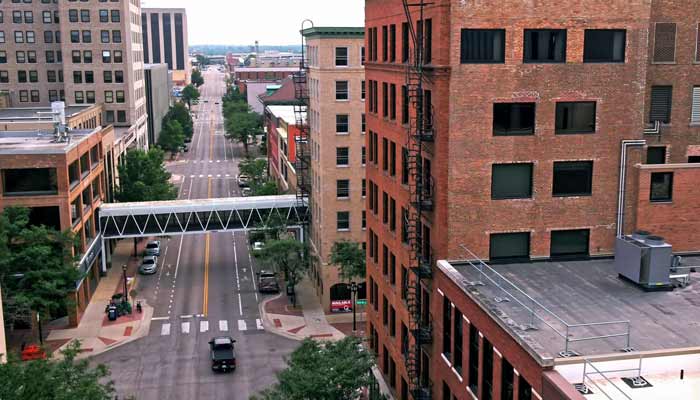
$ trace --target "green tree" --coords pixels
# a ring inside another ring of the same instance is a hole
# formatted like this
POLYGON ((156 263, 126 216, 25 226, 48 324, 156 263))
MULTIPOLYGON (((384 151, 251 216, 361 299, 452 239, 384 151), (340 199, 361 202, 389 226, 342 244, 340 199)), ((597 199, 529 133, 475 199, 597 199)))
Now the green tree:
POLYGON ((247 98, 242 94, 241 94, 238 87, 231 85, 227 90, 226 94, 222 97, 222 101, 225 105, 228 102, 238 102, 247 103, 247 98))
POLYGON ((4 382, 0 387, 0 399, 9 400, 49 399, 56 400, 112 400, 115 391, 113 381, 107 381, 110 375, 108 368, 102 364, 92 368, 87 360, 76 361, 80 345, 76 340, 70 344, 66 350, 62 352, 63 356, 60 360, 39 360, 26 362, 10 359, 7 364, 0 364, 0 382, 4 382))
POLYGON ((210 60, 207 56, 203 55, 196 55, 197 62, 202 66, 205 66, 210 64, 210 60))
POLYGON ((223 112, 224 116, 229 118, 233 115, 237 113, 246 113, 251 111, 249 106, 246 102, 240 101, 229 101, 224 103, 223 108, 223 112))
POLYGON ((39 312, 43 320, 61 316, 69 305, 68 295, 75 291, 75 283, 81 276, 75 265, 76 260, 71 251, 76 243, 74 235, 70 231, 61 233, 46 226, 30 226, 30 210, 26 208, 8 207, 0 214, 0 277, 6 322, 11 325, 20 320, 34 323, 30 312, 39 312))
POLYGON ((191 103, 196 100, 200 99, 200 93, 198 89, 194 86, 190 84, 190 85, 186 86, 181 92, 182 99, 188 106, 188 108, 191 108, 191 103))
POLYGON ((186 137, 191 139, 193 135, 193 121, 189 111, 186 106, 182 103, 177 103, 171 107, 166 115, 162 121, 162 126, 166 126, 170 121, 174 120, 178 122, 181 126, 186 137))
POLYGON ((240 173, 245 175, 249 177, 252 184, 261 184, 265 182, 267 178, 267 159, 245 159, 239 163, 239 169, 240 173))
POLYGON ((364 251, 358 243, 349 241, 338 241, 333 244, 331 251, 331 263, 339 266, 341 280, 352 281, 356 279, 361 279, 364 281, 366 274, 366 256, 364 251))
MULTIPOLYGON (((274 240, 267 242, 264 248, 254 253, 255 257, 260 259, 264 263, 271 265, 278 271, 283 272, 288 285, 294 287, 303 279, 303 275, 309 268, 309 254, 307 246, 295 239, 283 239, 281 240, 274 240)), ((296 300, 294 297, 294 305, 296 305, 296 300)))
POLYGON ((200 70, 198 69, 194 69, 191 76, 191 81, 197 88, 201 87, 204 83, 204 79, 202 74, 200 70))
POLYGON ((352 399, 357 398, 360 389, 368 387, 371 381, 371 369, 374 364, 373 356, 362 347, 361 339, 350 337, 337 342, 318 342, 311 339, 305 339, 297 349, 292 353, 287 361, 289 367, 277 374, 279 382, 270 388, 262 392, 260 398, 254 397, 252 399, 271 400, 309 400, 352 399))
POLYGON ((165 168, 164 163, 164 154, 161 149, 152 149, 147 152, 138 149, 127 152, 126 157, 126 162, 118 167, 119 175, 119 185, 116 196, 117 200, 121 202, 132 202, 172 200, 177 198, 177 190, 175 186, 169 182, 171 175, 165 168))
POLYGON ((228 139, 243 144, 246 156, 249 156, 249 145, 255 142, 256 135, 262 134, 262 122, 260 116, 254 112, 247 112, 245 113, 232 113, 225 121, 225 134, 228 139))
POLYGON ((260 184, 251 184, 251 190, 253 196, 274 196, 279 194, 279 188, 276 182, 272 181, 267 181, 260 184))
POLYGON ((185 142, 185 135, 182 127, 179 122, 175 120, 171 120, 162 129, 158 138, 158 145, 163 149, 170 152, 174 155, 175 153, 180 152, 185 142))

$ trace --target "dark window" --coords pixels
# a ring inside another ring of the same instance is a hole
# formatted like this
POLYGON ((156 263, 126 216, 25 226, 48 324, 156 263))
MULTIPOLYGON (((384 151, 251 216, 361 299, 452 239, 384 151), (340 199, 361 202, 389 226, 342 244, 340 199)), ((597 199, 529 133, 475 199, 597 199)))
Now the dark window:
POLYGON ((350 213, 348 212, 337 212, 337 230, 349 230, 350 228, 350 213))
POLYGON ((338 66, 348 66, 348 48, 346 47, 336 47, 335 50, 335 65, 338 66))
POLYGON ((336 100, 348 100, 349 98, 349 85, 348 81, 336 81, 335 96, 336 100))
POLYGON ((654 45, 653 62, 664 63, 673 63, 675 60, 676 36, 676 23, 656 23, 654 35, 654 45))
POLYGON ((505 199, 528 198, 532 198, 532 180, 533 164, 521 163, 523 164, 494 164, 492 167, 492 185, 491 190, 492 199, 505 199))
POLYGON ((499 29, 494 29, 490 30, 484 29, 462 29, 461 34, 461 63, 504 63, 505 55, 505 30, 499 29))
POLYGON ((390 62, 395 62, 396 60, 396 26, 397 25, 394 24, 390 25, 390 37, 389 41, 390 45, 389 50, 389 58, 390 62))
POLYGON ((382 61, 387 63, 388 59, 388 27, 383 25, 382 30, 382 61))
POLYGON ((453 323, 454 327, 453 338, 453 366, 460 376, 462 375, 463 342, 462 314, 457 308, 454 308, 454 314, 453 323))
POLYGON ((385 119, 386 118, 390 115, 389 114, 388 106, 389 104, 388 83, 384 82, 382 84, 382 115, 385 119))
POLYGON ((553 196, 590 196, 592 193, 592 185, 593 161, 575 162, 554 162, 553 185, 553 196))
POLYGON ((443 348, 442 352, 449 361, 451 358, 451 353, 452 337, 451 333, 452 327, 452 308, 450 300, 445 296, 443 299, 443 322, 442 326, 443 334, 443 348))
POLYGON ((530 384, 520 375, 519 377, 518 394, 518 400, 532 400, 532 388, 530 384))
POLYGON ((494 353, 492 344, 484 337, 483 344, 483 363, 482 386, 482 400, 491 400, 493 397, 493 361, 494 353))
POLYGON ((402 86, 402 104, 401 117, 401 121, 403 124, 407 124, 409 119, 409 101, 408 90, 406 86, 402 86))
POLYGON ((349 131, 349 116, 347 115, 336 115, 336 132, 339 133, 348 133, 349 131))
POLYGON ((688 163, 700 163, 700 156, 689 156, 688 159, 688 163))
POLYGON ((167 13, 162 13, 163 33, 163 41, 164 55, 165 63, 167 63, 170 70, 173 69, 172 48, 171 18, 171 14, 167 13))
POLYGON ((555 132, 558 134, 579 133, 591 133, 596 131, 596 102, 560 102, 556 104, 556 128, 555 132))
POLYGON ((336 192, 337 198, 348 198, 350 195, 350 181, 348 180, 337 180, 336 183, 336 192))
POLYGON ((535 103, 495 103, 493 114, 493 129, 494 135, 530 135, 534 134, 535 128, 535 103))
POLYGON ((478 393, 479 358, 479 331, 470 323, 469 334, 469 381, 469 387, 472 393, 478 393))
POLYGON ((406 21, 402 25, 402 56, 401 60, 405 63, 408 61, 409 55, 410 41, 409 43, 410 38, 409 25, 406 21))
POLYGON ((584 62, 608 62, 623 63, 625 60, 626 34, 626 30, 586 30, 584 41, 584 62))
POLYGON ((148 38, 148 18, 146 13, 143 13, 141 17, 142 28, 142 40, 143 46, 142 44, 144 58, 144 62, 148 63, 151 62, 150 58, 148 38))
POLYGON ((512 365, 503 357, 501 360, 502 365, 501 370, 501 391, 503 399, 513 399, 514 391, 514 369, 512 365))
POLYGON ((666 164, 666 147, 662 146, 656 146, 654 147, 648 147, 647 151, 647 155, 646 164, 666 164))
POLYGON ((187 55, 185 54, 184 43, 185 40, 184 36, 183 23, 183 14, 179 13, 175 13, 175 33, 176 55, 176 62, 177 70, 185 70, 185 58, 187 55))
POLYGON ((490 234, 490 247, 489 256, 491 261, 515 261, 528 260, 530 255, 530 232, 522 232, 518 233, 510 233, 490 234))
POLYGON ((554 231, 551 232, 551 245, 550 254, 552 258, 563 257, 587 257, 589 254, 589 238, 590 232, 587 228, 582 230, 576 230, 554 231))
POLYGON ((336 148, 336 165, 339 166, 345 166, 349 165, 349 148, 347 147, 340 147, 336 148))
POLYGON ((152 13, 151 16, 151 28, 152 36, 151 40, 152 44, 153 58, 152 63, 161 63, 161 57, 160 46, 161 42, 160 33, 160 28, 159 13, 152 13))
POLYGON ((660 172, 651 174, 651 181, 650 200, 653 202, 667 202, 672 201, 673 183, 673 172, 660 172))
POLYGON ((6 169, 2 170, 3 195, 8 196, 25 196, 48 195, 54 195, 58 193, 57 176, 57 172, 55 168, 32 168, 28 169, 6 169))
POLYGON ((401 159, 402 165, 401 180, 402 184, 407 185, 409 181, 409 176, 410 172, 409 167, 409 156, 408 151, 406 148, 402 148, 402 155, 401 159))
POLYGON ((562 63, 566 62, 566 45, 567 35, 566 30, 525 30, 524 37, 524 62, 543 63, 562 63))
POLYGON ((443 381, 443 386, 442 391, 443 397, 442 395, 443 400, 452 400, 451 390, 450 389, 446 382, 443 381))
POLYGON ((672 100, 672 86, 652 86, 651 91, 651 100, 649 121, 653 123, 654 122, 659 121, 666 124, 670 123, 671 118, 672 100))
POLYGON ((390 119, 395 121, 396 117, 396 85, 391 83, 390 88, 390 119))

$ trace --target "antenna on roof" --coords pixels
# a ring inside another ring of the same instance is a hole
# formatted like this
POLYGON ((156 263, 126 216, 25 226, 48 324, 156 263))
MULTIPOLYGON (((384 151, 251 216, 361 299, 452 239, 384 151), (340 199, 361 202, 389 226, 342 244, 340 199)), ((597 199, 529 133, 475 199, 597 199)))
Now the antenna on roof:
POLYGON ((54 128, 54 138, 56 142, 64 142, 68 140, 68 128, 66 124, 65 107, 65 103, 60 101, 51 103, 51 112, 38 112, 39 115, 46 114, 51 114, 54 128))

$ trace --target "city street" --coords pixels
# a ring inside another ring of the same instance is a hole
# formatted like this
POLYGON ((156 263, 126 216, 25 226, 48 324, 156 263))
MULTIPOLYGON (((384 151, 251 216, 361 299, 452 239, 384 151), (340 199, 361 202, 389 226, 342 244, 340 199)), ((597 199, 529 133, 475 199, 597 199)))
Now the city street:
MULTIPOLYGON (((158 274, 138 277, 137 297, 146 299, 155 311, 148 336, 98 356, 93 361, 109 365, 120 399, 134 395, 138 400, 159 399, 246 399, 275 382, 275 373, 284 367, 284 358, 298 343, 266 332, 263 328, 258 306, 264 297, 257 293, 255 282, 256 265, 250 254, 246 234, 213 233, 205 235, 174 236, 161 242, 158 274), (232 336, 236 341, 238 369, 230 374, 212 373, 207 341, 218 335, 232 336)), ((220 102, 225 90, 225 75, 213 69, 204 73, 205 85, 200 88, 202 96, 195 110, 194 136, 189 151, 167 166, 179 183, 179 199, 221 198, 241 195, 236 180, 238 162, 243 153, 242 147, 227 141, 223 135, 223 119, 220 102)))

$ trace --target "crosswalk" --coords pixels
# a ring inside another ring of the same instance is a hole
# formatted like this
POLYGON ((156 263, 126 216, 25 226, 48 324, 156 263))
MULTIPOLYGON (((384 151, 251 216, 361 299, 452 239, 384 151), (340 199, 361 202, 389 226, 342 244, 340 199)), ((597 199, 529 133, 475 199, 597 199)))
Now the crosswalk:
MULTIPOLYGON (((225 320, 220 320, 215 325, 213 322, 210 328, 210 321, 206 320, 201 320, 199 321, 187 321, 176 323, 168 322, 164 321, 161 325, 160 336, 170 336, 175 330, 182 334, 187 335, 194 331, 198 331, 200 333, 205 333, 210 331, 229 332, 229 321, 225 320)), ((238 331, 262 331, 264 328, 261 319, 257 319, 253 322, 252 320, 248 321, 240 319, 234 325, 238 331)))

